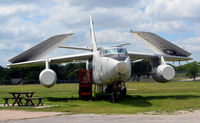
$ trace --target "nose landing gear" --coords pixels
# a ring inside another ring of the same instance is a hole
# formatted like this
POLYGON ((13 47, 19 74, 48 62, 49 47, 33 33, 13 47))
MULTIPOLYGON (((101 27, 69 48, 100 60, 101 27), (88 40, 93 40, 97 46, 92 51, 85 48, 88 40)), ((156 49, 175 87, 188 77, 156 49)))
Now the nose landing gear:
POLYGON ((110 85, 104 86, 100 85, 102 86, 98 86, 98 92, 103 93, 111 94, 111 100, 114 104, 115 103, 119 102, 119 99, 126 96, 127 92, 127 91, 126 87, 125 82, 117 81, 110 85))
POLYGON ((112 102, 115 103, 119 102, 119 98, 121 97, 125 97, 126 95, 127 90, 126 89, 125 82, 115 82, 113 85, 112 93, 111 97, 112 95, 112 102))
POLYGON ((120 95, 121 97, 125 97, 127 93, 127 91, 126 87, 125 82, 122 82, 121 84, 120 95))

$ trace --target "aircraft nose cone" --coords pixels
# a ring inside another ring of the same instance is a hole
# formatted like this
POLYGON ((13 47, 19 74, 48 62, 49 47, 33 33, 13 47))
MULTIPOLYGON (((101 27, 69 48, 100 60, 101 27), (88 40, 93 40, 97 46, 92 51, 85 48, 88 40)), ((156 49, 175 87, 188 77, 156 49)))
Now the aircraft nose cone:
POLYGON ((121 74, 124 74, 128 72, 128 64, 125 62, 121 62, 117 63, 117 64, 115 68, 115 71, 121 74))

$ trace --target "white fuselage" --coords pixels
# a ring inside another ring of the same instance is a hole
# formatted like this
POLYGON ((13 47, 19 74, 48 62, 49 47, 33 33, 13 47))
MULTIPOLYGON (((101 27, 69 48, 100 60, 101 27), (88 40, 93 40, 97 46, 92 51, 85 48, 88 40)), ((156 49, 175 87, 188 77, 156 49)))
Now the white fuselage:
POLYGON ((94 52, 92 63, 93 75, 93 81, 95 84, 102 85, 108 85, 113 83, 114 82, 125 82, 130 78, 131 72, 131 61, 129 56, 125 53, 117 53, 103 54, 102 55, 100 50, 94 52))

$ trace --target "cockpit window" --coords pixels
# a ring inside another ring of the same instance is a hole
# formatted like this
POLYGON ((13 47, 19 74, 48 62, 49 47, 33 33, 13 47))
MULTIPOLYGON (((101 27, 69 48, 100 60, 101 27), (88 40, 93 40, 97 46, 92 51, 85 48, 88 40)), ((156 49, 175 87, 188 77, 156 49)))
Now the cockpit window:
POLYGON ((101 52, 101 54, 119 54, 120 53, 127 54, 127 50, 124 48, 120 48, 122 47, 118 48, 113 48, 103 49, 101 52))
POLYGON ((125 48, 117 48, 117 52, 120 53, 126 53, 127 52, 125 48))

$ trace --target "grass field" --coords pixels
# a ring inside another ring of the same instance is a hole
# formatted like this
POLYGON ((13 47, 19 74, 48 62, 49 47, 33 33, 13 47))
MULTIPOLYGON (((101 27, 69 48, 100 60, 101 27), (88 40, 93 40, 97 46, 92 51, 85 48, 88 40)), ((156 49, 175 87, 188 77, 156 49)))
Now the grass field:
MULTIPOLYGON (((142 82, 134 83, 129 82, 127 85, 128 92, 126 97, 122 98, 119 103, 115 104, 111 103, 109 95, 98 95, 93 94, 94 100, 92 101, 82 101, 78 100, 78 84, 59 84, 51 88, 45 88, 40 85, 30 85, 4 86, 0 86, 0 102, 2 105, 5 101, 1 98, 10 96, 7 92, 14 91, 34 91, 36 92, 35 96, 45 97, 43 101, 45 105, 50 105, 50 107, 43 108, 23 107, 0 107, 0 109, 9 109, 39 111, 56 111, 60 112, 81 113, 93 113, 100 114, 98 113, 113 114, 132 114, 139 113, 154 112, 155 114, 166 113, 171 113, 175 111, 183 110, 187 110, 192 111, 190 110, 200 109, 200 82, 172 82, 161 84, 163 83, 149 82, 142 82)), ((9 102, 12 103, 12 100, 9 102)))

